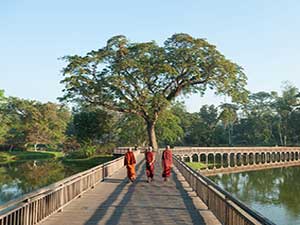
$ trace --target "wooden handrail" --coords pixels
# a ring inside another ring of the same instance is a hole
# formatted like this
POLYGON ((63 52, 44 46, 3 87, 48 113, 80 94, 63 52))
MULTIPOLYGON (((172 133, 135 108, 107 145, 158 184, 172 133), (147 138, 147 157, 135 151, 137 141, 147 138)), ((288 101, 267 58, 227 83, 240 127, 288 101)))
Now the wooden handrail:
POLYGON ((36 197, 45 193, 49 191, 50 190, 55 190, 63 185, 65 185, 70 182, 75 181, 81 178, 82 177, 87 175, 94 171, 109 165, 115 162, 120 160, 124 160, 124 156, 104 163, 84 171, 77 173, 52 184, 49 185, 45 187, 40 188, 36 190, 24 195, 19 198, 10 201, 4 204, 0 205, 0 216, 2 210, 12 206, 19 202, 21 202, 19 203, 25 202, 34 197, 36 197))
MULTIPOLYGON (((76 174, 55 183, 43 188, 37 190, 5 204, 0 207, 0 225, 33 225, 39 223, 52 214, 60 210, 72 201, 94 186, 99 182, 103 181, 105 177, 109 176, 124 166, 124 157, 120 157, 113 160, 87 170, 76 174), (44 209, 42 211, 38 210, 42 208, 44 209)), ((137 157, 139 151, 134 152, 137 157)))

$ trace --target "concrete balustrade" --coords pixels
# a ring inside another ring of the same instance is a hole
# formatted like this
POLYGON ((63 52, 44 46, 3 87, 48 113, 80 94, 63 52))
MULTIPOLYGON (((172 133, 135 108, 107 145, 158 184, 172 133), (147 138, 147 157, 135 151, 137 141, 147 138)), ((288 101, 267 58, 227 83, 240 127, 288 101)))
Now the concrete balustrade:
MULTIPOLYGON (((173 150, 173 154, 181 160, 185 162, 200 162, 206 165, 206 170, 213 170, 217 173, 224 171, 227 167, 228 171, 235 171, 229 168, 245 167, 262 168, 287 166, 300 164, 300 147, 229 147, 175 147, 173 150)), ((205 170, 200 172, 208 174, 205 170)))

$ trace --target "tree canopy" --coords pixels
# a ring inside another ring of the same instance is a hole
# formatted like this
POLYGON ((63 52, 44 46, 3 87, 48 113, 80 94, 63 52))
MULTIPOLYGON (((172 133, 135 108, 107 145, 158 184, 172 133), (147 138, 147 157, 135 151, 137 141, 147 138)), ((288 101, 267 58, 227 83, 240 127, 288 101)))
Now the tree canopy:
POLYGON ((74 101, 82 101, 101 106, 114 111, 135 114, 143 118, 146 124, 149 138, 149 144, 157 148, 155 125, 159 116, 178 95, 196 92, 203 94, 207 88, 215 89, 216 94, 223 94, 231 96, 233 101, 244 101, 248 93, 245 88, 247 78, 240 66, 232 62, 219 52, 216 47, 205 40, 200 38, 195 38, 187 34, 180 33, 169 37, 161 47, 155 41, 139 43, 130 42, 125 36, 119 35, 108 40, 106 46, 97 50, 93 50, 82 56, 75 55, 63 57, 67 62, 67 66, 62 70, 65 77, 62 81, 65 85, 63 100, 74 101))

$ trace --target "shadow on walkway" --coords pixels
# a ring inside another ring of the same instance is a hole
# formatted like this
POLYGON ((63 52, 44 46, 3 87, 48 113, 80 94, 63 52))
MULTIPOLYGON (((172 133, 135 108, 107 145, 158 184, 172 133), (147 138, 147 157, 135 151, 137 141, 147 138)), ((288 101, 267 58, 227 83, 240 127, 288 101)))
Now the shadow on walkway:
POLYGON ((160 158, 158 154, 155 166, 155 181, 152 183, 147 183, 145 179, 145 164, 143 158, 136 166, 137 179, 134 183, 128 184, 127 179, 107 178, 103 181, 110 183, 119 183, 112 193, 108 196, 106 200, 98 206, 89 219, 85 221, 84 225, 94 225, 103 224, 107 225, 118 224, 135 224, 139 225, 146 224, 175 224, 179 225, 188 224, 204 225, 205 223, 203 218, 200 213, 200 210, 196 208, 193 201, 196 196, 189 191, 191 189, 180 174, 176 168, 172 172, 171 179, 167 182, 163 182, 161 175, 162 170, 160 166, 160 158))
MULTIPOLYGON (((138 183, 143 182, 142 180, 141 182, 141 177, 144 176, 145 166, 145 164, 139 172, 139 170, 135 170, 138 171, 138 175, 136 181, 128 187, 128 191, 127 192, 124 196, 122 200, 119 204, 119 207, 116 207, 116 208, 110 218, 106 223, 108 225, 114 224, 118 224, 122 215, 123 211, 125 207, 128 208, 128 204, 132 197, 132 196, 135 192, 136 187, 138 183)), ((137 222, 138 225, 139 223, 139 221, 135 221, 137 222)))
MULTIPOLYGON (((136 183, 132 184, 128 189, 121 202, 115 207, 114 211, 107 222, 105 224, 107 225, 124 223, 129 224, 187 224, 187 220, 191 224, 204 225, 205 223, 198 210, 194 205, 193 200, 186 191, 174 171, 172 173, 172 178, 168 183, 163 182, 161 178, 156 179, 154 183, 148 184, 140 180, 141 176, 145 176, 144 170, 144 169, 140 172, 136 183)), ((161 174, 161 170, 157 162, 156 165, 156 174, 161 174)))
POLYGON ((106 178, 101 182, 106 183, 121 183, 125 180, 124 179, 120 179, 110 178, 106 178))
MULTIPOLYGON (((94 214, 90 217, 91 218, 84 223, 86 225, 96 225, 104 217, 110 206, 112 206, 125 187, 128 183, 127 179, 119 179, 107 178, 102 182, 109 182, 116 183, 120 183, 116 188, 113 193, 111 193, 108 197, 106 201, 104 201, 101 205, 97 208, 102 210, 96 210, 94 214)), ((137 164, 136 169, 137 172, 143 164, 143 160, 142 160, 137 164)))
POLYGON ((182 182, 181 183, 182 179, 180 181, 178 178, 178 174, 176 174, 173 172, 172 176, 174 181, 176 185, 176 187, 179 191, 186 207, 192 219, 193 224, 197 224, 201 225, 205 224, 205 223, 202 217, 199 212, 199 211, 195 206, 191 197, 188 193, 184 188, 182 182))

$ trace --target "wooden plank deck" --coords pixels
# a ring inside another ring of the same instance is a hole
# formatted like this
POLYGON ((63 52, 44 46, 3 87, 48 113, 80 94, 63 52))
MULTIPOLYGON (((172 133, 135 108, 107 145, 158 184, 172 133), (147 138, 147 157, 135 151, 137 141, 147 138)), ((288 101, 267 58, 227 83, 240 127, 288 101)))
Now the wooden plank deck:
POLYGON ((139 155, 137 170, 137 179, 133 184, 127 181, 125 168, 119 171, 99 184, 93 189, 85 193, 82 197, 75 200, 63 209, 63 211, 52 215, 40 224, 47 225, 84 225, 117 224, 161 224, 201 224, 217 225, 221 224, 201 200, 197 197, 183 177, 175 167, 173 170, 172 178, 167 182, 162 182, 161 173, 160 159, 158 155, 155 170, 155 181, 151 183, 146 183, 145 166, 142 160, 143 155, 139 155))

